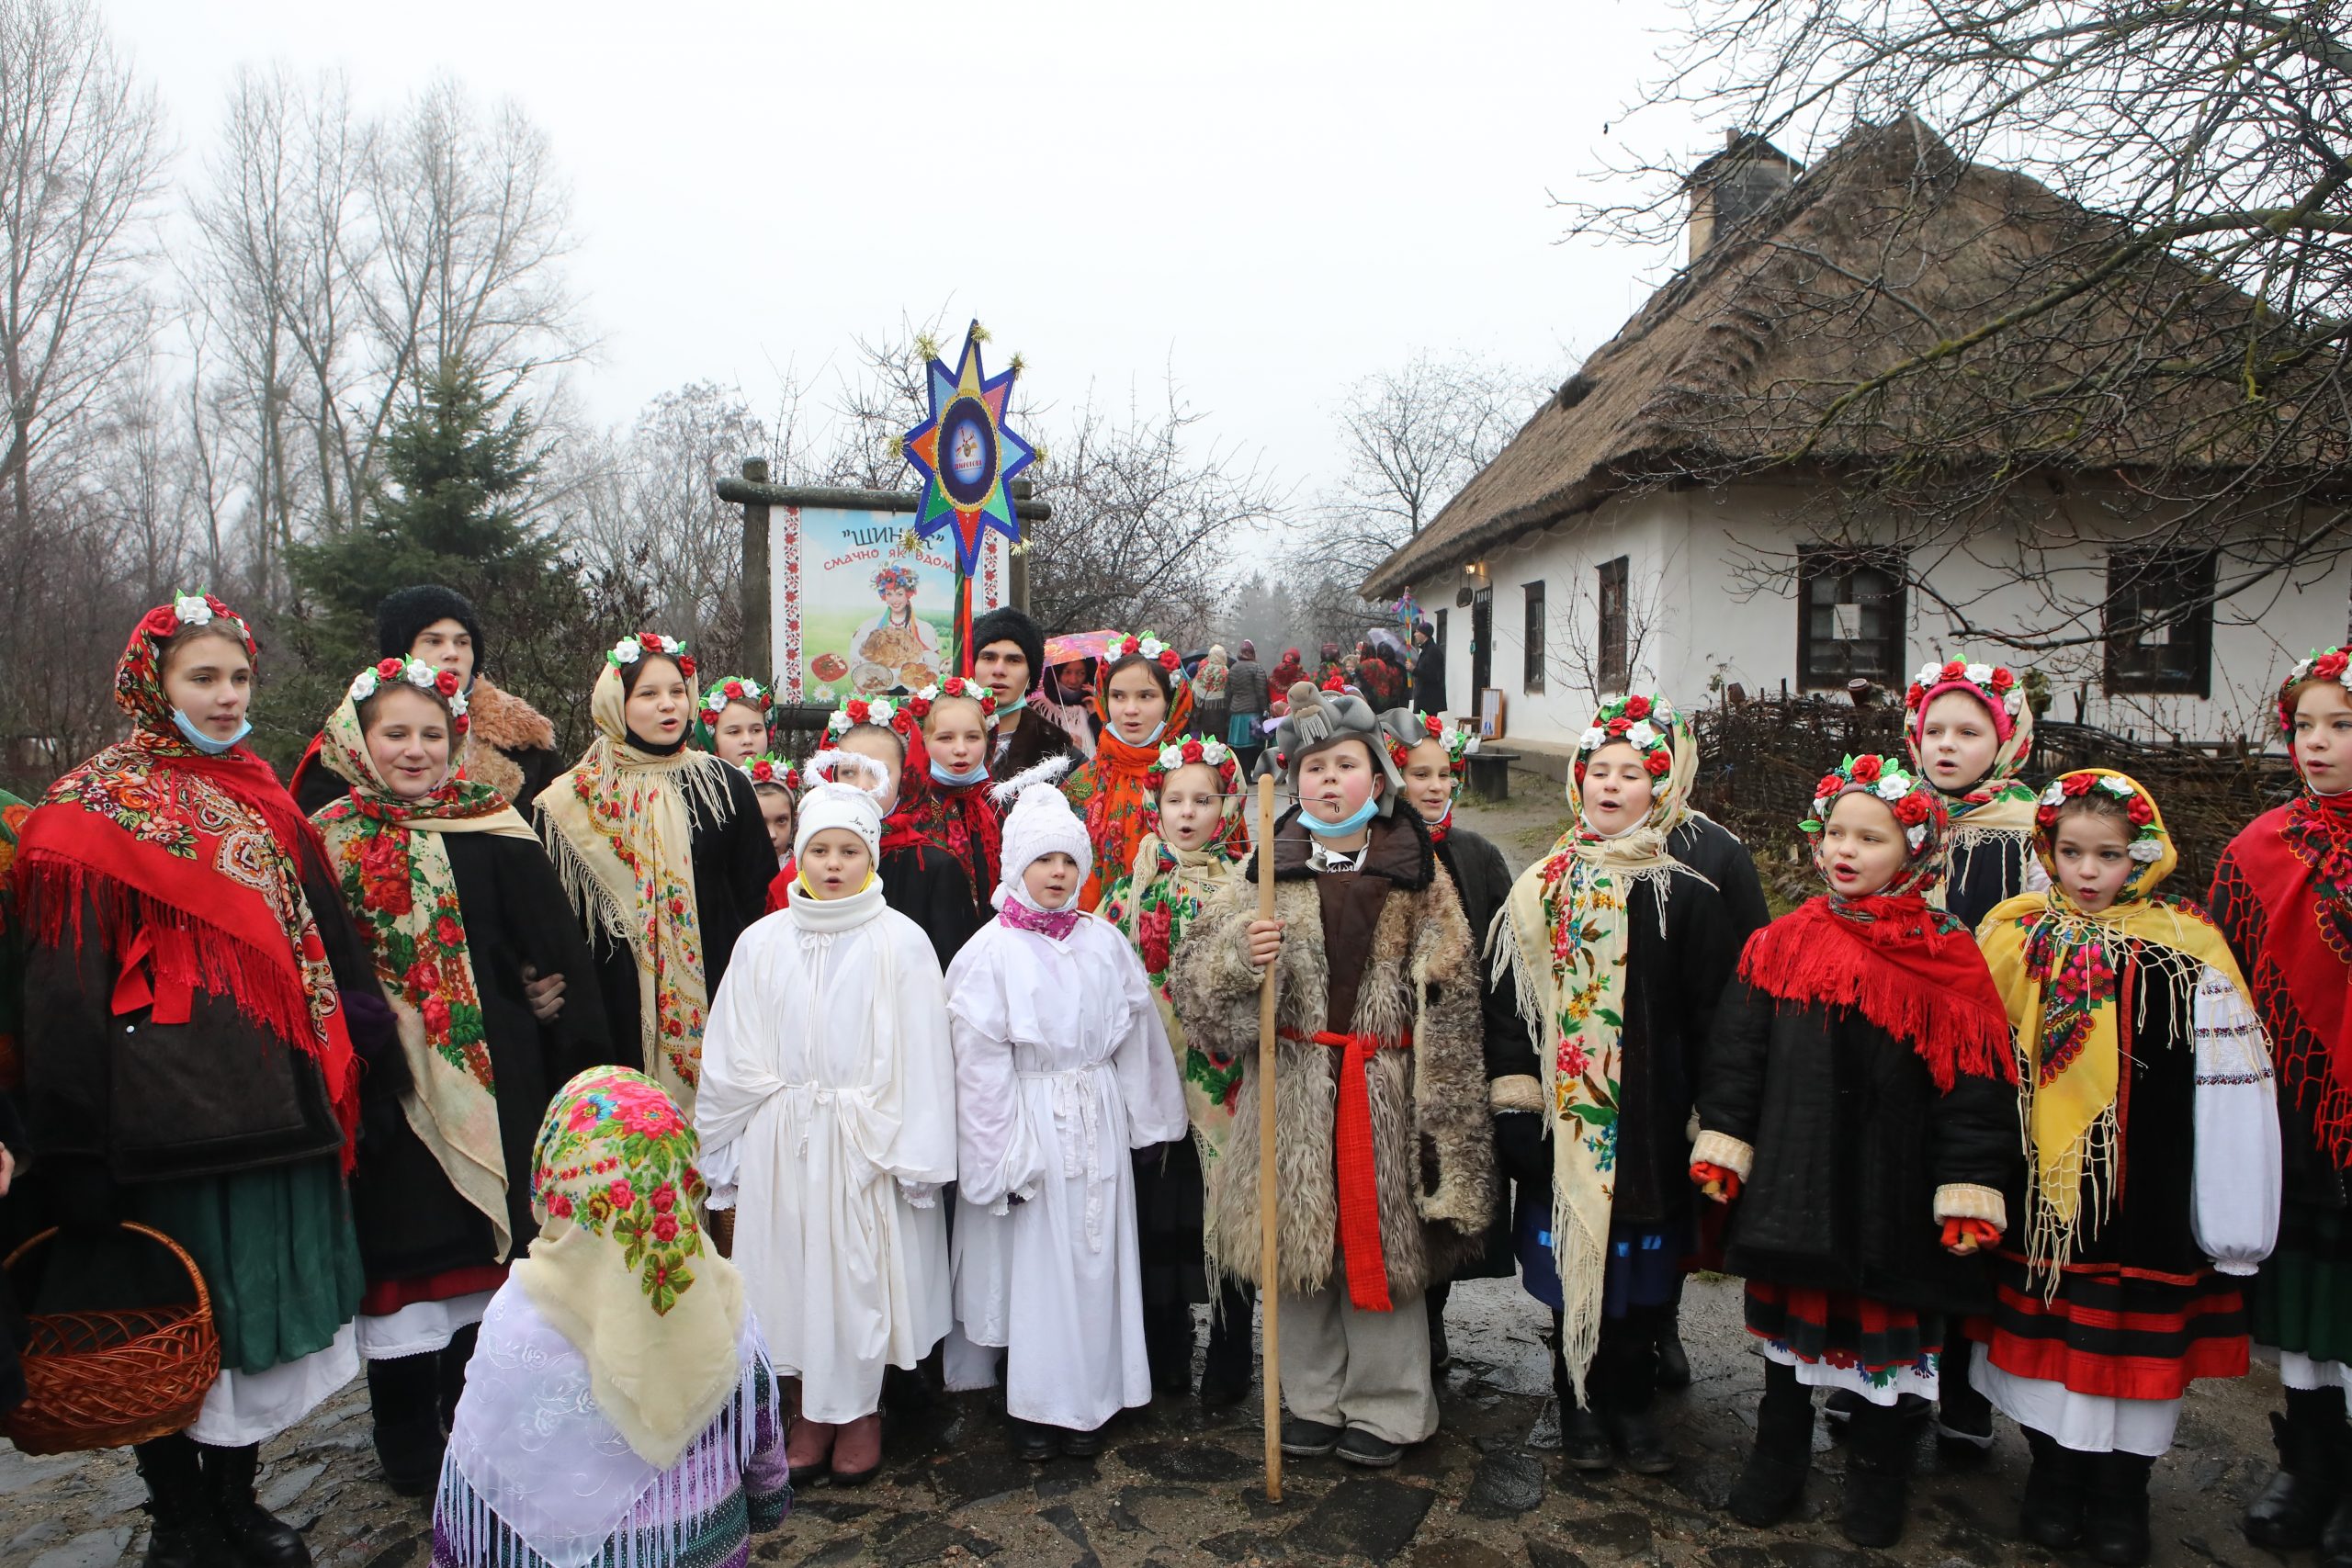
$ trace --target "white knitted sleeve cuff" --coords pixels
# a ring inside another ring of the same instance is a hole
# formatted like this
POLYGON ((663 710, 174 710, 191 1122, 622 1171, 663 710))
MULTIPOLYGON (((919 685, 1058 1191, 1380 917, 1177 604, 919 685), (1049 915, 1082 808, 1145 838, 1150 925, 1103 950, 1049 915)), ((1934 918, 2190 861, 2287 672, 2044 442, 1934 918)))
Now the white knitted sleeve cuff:
POLYGON ((1702 1131, 1693 1145, 1690 1161, 1691 1165, 1709 1164, 1731 1171, 1745 1182, 1751 1172, 1754 1157, 1752 1145, 1724 1134, 1711 1131, 1702 1131))

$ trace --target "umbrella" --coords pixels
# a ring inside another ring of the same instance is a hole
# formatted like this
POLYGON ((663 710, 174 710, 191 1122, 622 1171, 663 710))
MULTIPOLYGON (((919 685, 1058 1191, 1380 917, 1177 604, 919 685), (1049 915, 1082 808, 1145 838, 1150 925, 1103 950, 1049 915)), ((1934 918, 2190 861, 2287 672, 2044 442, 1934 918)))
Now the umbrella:
POLYGON ((1047 638, 1045 645, 1045 661, 1050 666, 1082 659, 1102 659, 1106 657, 1111 642, 1125 634, 1105 629, 1094 631, 1066 634, 1047 638))

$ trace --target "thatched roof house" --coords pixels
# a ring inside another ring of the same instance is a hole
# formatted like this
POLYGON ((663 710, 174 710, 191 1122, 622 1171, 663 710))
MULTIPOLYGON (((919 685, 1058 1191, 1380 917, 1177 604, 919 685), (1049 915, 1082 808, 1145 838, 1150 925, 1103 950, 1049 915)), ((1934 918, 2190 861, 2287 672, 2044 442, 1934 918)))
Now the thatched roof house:
POLYGON ((2148 476, 2283 468, 2347 476, 2344 425, 2296 419, 2291 397, 2252 404, 2235 370, 2169 380, 2160 396, 2086 400, 2081 388, 2154 342, 2184 361, 2255 327, 2252 301, 2159 250, 1946 374, 1900 382, 1823 417, 1858 382, 1979 329, 2112 251, 2129 233, 2020 175, 1962 161, 1915 117, 1858 130, 1808 172, 1759 139, 1739 138, 1691 176, 1690 262, 1548 399, 1499 456, 1365 581, 1364 594, 1453 609, 1449 686, 1457 711, 1472 711, 1474 687, 1502 693, 1510 738, 1542 746, 1579 731, 1598 695, 1649 682, 1690 705, 1719 685, 1842 687, 1855 677, 1884 683, 1951 646, 1957 608, 1983 627, 2009 585, 2032 578, 2121 617, 2133 637, 2036 659, 2061 694, 2061 708, 2124 728, 2209 738, 2238 732, 2281 655, 2345 635, 2347 594, 2342 570, 2306 573, 2237 615, 2210 604, 2232 526, 2217 519, 2199 561, 2163 528, 2161 509, 2119 502, 2148 476), (1858 527, 1852 476, 1896 452, 1916 457, 1912 501, 1875 489, 1858 527))

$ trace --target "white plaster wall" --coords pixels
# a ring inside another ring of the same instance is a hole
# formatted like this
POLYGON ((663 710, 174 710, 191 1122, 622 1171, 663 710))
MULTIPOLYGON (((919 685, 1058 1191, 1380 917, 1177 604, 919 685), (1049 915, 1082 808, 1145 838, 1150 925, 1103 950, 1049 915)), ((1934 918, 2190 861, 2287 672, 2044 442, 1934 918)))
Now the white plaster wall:
MULTIPOLYGON (((1688 708, 1705 705, 1732 682, 1759 694, 1795 680, 1799 613, 1794 584, 1764 581, 1755 563, 1788 555, 1797 527, 1787 520, 1791 492, 1760 485, 1615 498, 1589 514, 1494 551, 1483 563, 1495 590, 1494 682, 1506 693, 1510 739, 1548 747, 1570 744, 1601 698, 1589 681, 1599 563, 1624 554, 1629 559, 1634 687, 1662 692, 1688 708), (1523 585, 1541 578, 1547 591, 1547 690, 1532 695, 1521 691, 1523 585)), ((1964 653, 2043 671, 2053 687, 2052 716, 2084 720, 2144 739, 2218 739, 2268 737, 2268 702, 2288 664, 2311 649, 2345 640, 2352 611, 2352 561, 2320 565, 2218 607, 2213 634, 2212 697, 2107 694, 2095 612, 2070 629, 2092 639, 2072 648, 2022 653, 1960 644, 1953 617, 1917 591, 1911 596, 1905 668, 1964 653)), ((1931 566, 1930 583, 1988 627, 2024 631, 2048 620, 2031 585, 2018 582, 2019 531, 2045 527, 2041 513, 2021 506, 2018 521, 1984 530, 1931 566)), ((2096 599, 2104 581, 2106 554, 2097 498, 2079 494, 2039 505, 2066 509, 2067 534, 2086 533, 2086 542, 2035 558, 2067 600, 2096 599)), ((1456 713, 1471 712, 1469 609, 1454 608, 1449 617, 1448 689, 1456 713)), ((1449 605, 1467 579, 1459 570, 1415 587, 1423 605, 1449 605)), ((2220 575, 2228 582, 2235 558, 2224 546, 2220 575)))

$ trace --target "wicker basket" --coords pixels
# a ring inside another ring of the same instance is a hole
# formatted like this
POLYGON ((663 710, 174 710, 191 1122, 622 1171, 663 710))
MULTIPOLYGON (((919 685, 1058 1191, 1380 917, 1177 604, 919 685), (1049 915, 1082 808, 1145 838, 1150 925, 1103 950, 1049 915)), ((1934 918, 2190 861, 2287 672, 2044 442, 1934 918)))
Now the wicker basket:
MULTIPOLYGON (((0 1426, 17 1448, 27 1454, 46 1455, 125 1446, 182 1430, 195 1419, 220 1371, 220 1349, 205 1280, 191 1257, 174 1239, 148 1226, 125 1221, 121 1228, 149 1238, 172 1251, 195 1284, 195 1302, 152 1308, 33 1315, 21 1365, 29 1395, 0 1426)), ((32 1237, 0 1262, 0 1269, 13 1269, 29 1252, 59 1234, 52 1228, 32 1237)))

